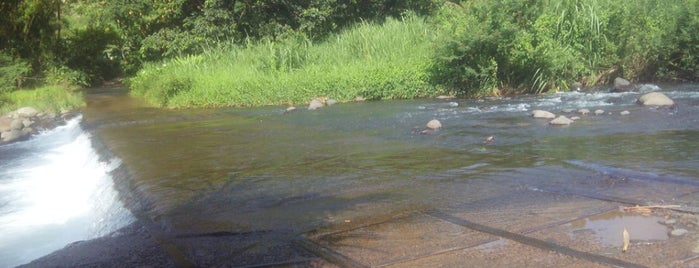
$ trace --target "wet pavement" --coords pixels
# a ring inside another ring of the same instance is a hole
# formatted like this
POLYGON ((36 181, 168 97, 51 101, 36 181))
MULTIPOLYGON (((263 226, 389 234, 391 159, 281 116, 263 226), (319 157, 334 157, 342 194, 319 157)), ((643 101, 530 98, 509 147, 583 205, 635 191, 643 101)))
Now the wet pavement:
POLYGON ((581 163, 572 163, 594 172, 556 174, 545 168, 526 170, 529 179, 515 183, 504 177, 502 181, 474 180, 465 183, 464 196, 469 190, 491 189, 492 193, 479 195, 481 199, 472 201, 465 195, 463 203, 452 202, 450 206, 352 219, 340 219, 334 224, 300 233, 289 230, 271 230, 244 232, 219 232, 198 234, 174 235, 156 224, 140 221, 107 237, 72 244, 64 249, 37 260, 23 267, 313 267, 699 267, 699 218, 695 213, 699 198, 699 188, 694 181, 674 177, 660 176, 581 163), (630 233, 630 246, 627 252, 622 252, 622 231, 625 227, 630 233), (669 235, 676 228, 688 231, 680 236, 669 235), (532 178, 539 172, 548 174, 540 180, 532 178), (498 199, 496 207, 491 199, 498 199), (565 181, 568 186, 557 185, 565 181))

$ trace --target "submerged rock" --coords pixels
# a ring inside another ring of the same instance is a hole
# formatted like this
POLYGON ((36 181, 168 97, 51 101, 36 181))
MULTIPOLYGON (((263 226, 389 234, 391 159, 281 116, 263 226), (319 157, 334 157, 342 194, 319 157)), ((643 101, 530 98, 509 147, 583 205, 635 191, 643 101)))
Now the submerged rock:
POLYGON ((555 114, 552 113, 547 111, 541 110, 534 110, 533 112, 532 110, 531 116, 535 118, 547 119, 551 119, 555 118, 555 114))
POLYGON ((643 95, 637 100, 637 104, 638 103, 645 106, 671 106, 675 104, 674 101, 664 94, 659 92, 651 92, 643 95))
POLYGON ((567 116, 560 116, 550 121, 549 124, 554 125, 569 125, 574 122, 574 121, 566 117, 567 116))
POLYGON ((620 111, 620 115, 628 115, 631 113, 629 111, 625 110, 621 112, 620 111))
POLYGON ((284 113, 286 114, 287 113, 291 113, 296 111, 296 107, 292 106, 286 108, 284 113))
POLYGON ((436 119, 432 119, 434 120, 431 120, 427 123, 426 128, 432 130, 436 130, 442 128, 442 125, 440 121, 436 119))

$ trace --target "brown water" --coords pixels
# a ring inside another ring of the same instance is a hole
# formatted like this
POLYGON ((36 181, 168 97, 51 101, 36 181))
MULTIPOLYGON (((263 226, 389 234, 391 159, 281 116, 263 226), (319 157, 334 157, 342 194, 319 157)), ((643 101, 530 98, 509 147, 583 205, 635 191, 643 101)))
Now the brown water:
MULTIPOLYGON (((88 106, 84 111, 84 125, 107 150, 123 161, 115 179, 137 217, 154 221, 177 235, 206 233, 281 230, 298 233, 329 225, 371 221, 420 210, 461 207, 465 202, 475 201, 484 208, 496 209, 505 199, 496 197, 516 188, 560 192, 576 191, 572 185, 585 183, 586 178, 610 176, 592 187, 602 193, 611 185, 624 182, 624 174, 635 179, 662 180, 679 180, 683 183, 699 182, 699 85, 661 85, 661 90, 678 103, 678 109, 657 109, 638 106, 634 103, 639 93, 574 93, 479 100, 437 100, 385 101, 339 104, 314 111, 300 110, 284 115, 284 107, 165 110, 150 108, 125 95, 97 92, 88 96, 88 106), (605 109, 604 116, 586 115, 570 126, 558 127, 528 116, 533 109, 542 109, 561 114, 563 109, 605 109), (439 119, 445 128, 430 134, 418 134, 430 119, 439 119), (495 182, 498 187, 477 188, 482 181, 495 182), (483 143, 488 136, 496 138, 493 143, 483 143), (619 115, 626 109, 631 115, 619 115)), ((662 202, 644 193, 638 199, 650 202, 662 202)))

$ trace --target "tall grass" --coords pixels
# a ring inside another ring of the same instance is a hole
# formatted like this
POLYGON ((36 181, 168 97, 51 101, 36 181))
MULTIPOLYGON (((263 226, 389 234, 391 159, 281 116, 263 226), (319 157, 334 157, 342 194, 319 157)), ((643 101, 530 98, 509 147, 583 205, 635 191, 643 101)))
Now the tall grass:
POLYGON ((426 21, 415 16, 407 16, 401 20, 391 19, 382 24, 361 23, 320 43, 313 43, 301 35, 292 35, 280 41, 264 40, 241 46, 232 45, 208 50, 201 55, 181 57, 160 63, 148 64, 129 82, 134 95, 141 96, 155 105, 174 108, 183 107, 249 106, 304 103, 315 97, 323 96, 343 101, 347 101, 359 96, 370 99, 413 98, 435 94, 435 89, 429 81, 430 55, 435 34, 426 21))
POLYGON ((434 67, 431 72, 435 82, 467 95, 484 95, 498 93, 503 91, 540 93, 551 90, 566 90, 571 83, 580 82, 589 86, 609 83, 618 75, 634 81, 661 79, 698 79, 699 62, 696 56, 699 51, 697 32, 699 32, 699 0, 642 0, 631 2, 608 0, 552 0, 542 1, 520 0, 465 0, 445 2, 435 20, 443 33, 437 44, 434 67))
POLYGON ((0 114, 4 114, 8 112, 24 106, 30 106, 40 111, 49 112, 59 112, 63 110, 73 110, 84 106, 82 94, 74 90, 61 86, 45 86, 33 89, 23 89, 4 94, 0 94, 0 114))

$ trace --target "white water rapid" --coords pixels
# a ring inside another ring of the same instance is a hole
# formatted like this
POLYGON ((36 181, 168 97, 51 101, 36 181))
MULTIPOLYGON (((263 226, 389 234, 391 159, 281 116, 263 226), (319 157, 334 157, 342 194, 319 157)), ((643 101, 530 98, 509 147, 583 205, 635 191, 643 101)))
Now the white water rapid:
POLYGON ((59 249, 73 242, 100 237, 110 233, 134 221, 134 217, 118 200, 110 172, 121 164, 117 158, 106 162, 101 161, 91 144, 91 135, 80 127, 81 116, 68 121, 65 125, 34 137, 26 141, 0 146, 0 267, 12 267, 26 263, 59 249))

